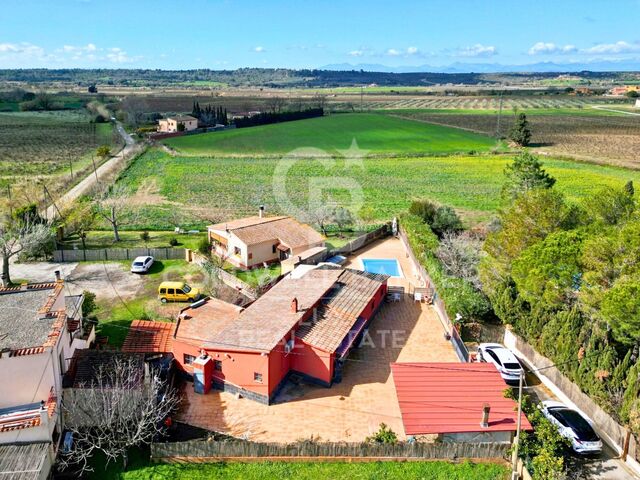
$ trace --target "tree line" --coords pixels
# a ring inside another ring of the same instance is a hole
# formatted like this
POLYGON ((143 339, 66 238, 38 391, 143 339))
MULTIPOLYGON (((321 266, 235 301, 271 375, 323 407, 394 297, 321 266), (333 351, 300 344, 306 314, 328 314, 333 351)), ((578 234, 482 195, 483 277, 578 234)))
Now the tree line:
POLYGON ((274 112, 262 112, 258 114, 235 119, 234 122, 237 128, 249 127, 298 120, 320 117, 324 115, 324 108, 310 108, 304 110, 296 111, 274 112))
POLYGON ((229 124, 227 109, 220 106, 216 107, 212 105, 206 105, 204 108, 200 107, 199 102, 194 101, 191 115, 199 120, 199 122, 207 126, 214 126, 220 124, 225 126, 229 124))

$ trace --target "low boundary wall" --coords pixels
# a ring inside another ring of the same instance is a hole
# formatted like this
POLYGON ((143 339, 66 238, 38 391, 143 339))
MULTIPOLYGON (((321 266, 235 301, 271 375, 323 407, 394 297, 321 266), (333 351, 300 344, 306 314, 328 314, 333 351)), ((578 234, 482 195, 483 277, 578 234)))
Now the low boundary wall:
POLYGON ((165 247, 157 248, 144 248, 87 249, 83 250, 55 250, 53 253, 54 262, 62 263, 67 262, 94 261, 107 261, 132 260, 139 256, 153 256, 156 260, 179 259, 185 259, 185 255, 186 249, 182 248, 165 247))

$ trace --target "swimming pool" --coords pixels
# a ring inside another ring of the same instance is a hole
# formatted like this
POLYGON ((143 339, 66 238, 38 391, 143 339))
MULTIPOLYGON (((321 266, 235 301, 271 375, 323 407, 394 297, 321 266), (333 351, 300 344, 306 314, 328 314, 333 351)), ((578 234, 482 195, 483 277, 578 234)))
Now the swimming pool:
POLYGON ((364 271, 371 273, 384 274, 398 278, 402 277, 402 271, 398 261, 395 259, 361 259, 362 264, 364 271))

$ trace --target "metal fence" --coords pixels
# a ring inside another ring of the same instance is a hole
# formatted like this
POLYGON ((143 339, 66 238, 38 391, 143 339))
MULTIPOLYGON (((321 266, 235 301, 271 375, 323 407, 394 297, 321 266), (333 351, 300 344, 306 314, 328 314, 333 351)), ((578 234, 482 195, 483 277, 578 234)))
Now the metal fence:
POLYGON ((156 260, 179 259, 185 259, 185 248, 180 248, 165 247, 161 248, 123 248, 79 250, 54 250, 53 255, 54 261, 59 263, 68 262, 91 261, 107 261, 132 260, 139 256, 153 256, 156 260))
POLYGON ((403 459, 407 458, 452 460, 461 458, 484 459, 505 459, 510 445, 497 443, 408 443, 402 442, 394 444, 363 443, 307 442, 300 442, 288 444, 278 443, 261 443, 246 441, 208 441, 198 440, 194 441, 171 443, 152 443, 151 448, 151 459, 157 461, 185 460, 198 461, 205 461, 205 459, 258 458, 279 458, 314 457, 321 458, 326 457, 348 459, 352 458, 391 459, 403 459))
POLYGON ((416 256, 411 248, 409 241, 405 232, 400 224, 398 232, 398 235, 403 243, 408 254, 415 268, 428 288, 432 289, 434 293, 433 298, 433 305, 436 311, 445 331, 449 336, 456 353, 461 361, 468 362, 470 357, 468 349, 461 338, 458 330, 450 319, 446 309, 446 306, 443 300, 438 294, 434 284, 425 268, 416 256))

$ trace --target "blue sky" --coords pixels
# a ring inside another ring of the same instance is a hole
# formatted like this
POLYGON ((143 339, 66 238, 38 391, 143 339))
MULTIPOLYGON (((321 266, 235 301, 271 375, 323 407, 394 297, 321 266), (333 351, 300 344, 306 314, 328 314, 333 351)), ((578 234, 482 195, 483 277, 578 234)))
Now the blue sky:
POLYGON ((390 66, 447 65, 458 62, 473 63, 527 64, 548 61, 561 63, 607 61, 640 61, 640 0, 553 0, 522 1, 484 0, 365 1, 193 0, 1 0, 0 19, 0 68, 63 67, 95 68, 102 67, 187 69, 194 68, 283 67, 302 68, 341 63, 381 64, 390 66))

